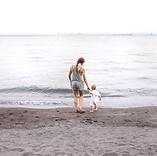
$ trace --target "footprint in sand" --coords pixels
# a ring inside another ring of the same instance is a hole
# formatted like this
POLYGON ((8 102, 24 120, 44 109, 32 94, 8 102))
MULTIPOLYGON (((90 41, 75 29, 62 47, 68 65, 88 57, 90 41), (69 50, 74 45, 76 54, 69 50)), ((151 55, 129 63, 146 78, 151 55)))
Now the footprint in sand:
POLYGON ((115 152, 110 152, 112 153, 106 153, 102 155, 104 156, 120 156, 115 152))
POLYGON ((15 148, 11 150, 14 151, 23 152, 25 150, 21 148, 15 148))

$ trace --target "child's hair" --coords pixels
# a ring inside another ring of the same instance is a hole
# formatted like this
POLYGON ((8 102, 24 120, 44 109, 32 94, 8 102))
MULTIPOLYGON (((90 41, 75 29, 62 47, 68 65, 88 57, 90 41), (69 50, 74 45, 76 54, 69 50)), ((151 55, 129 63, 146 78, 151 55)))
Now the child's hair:
POLYGON ((94 90, 96 90, 96 85, 95 84, 90 87, 94 90))

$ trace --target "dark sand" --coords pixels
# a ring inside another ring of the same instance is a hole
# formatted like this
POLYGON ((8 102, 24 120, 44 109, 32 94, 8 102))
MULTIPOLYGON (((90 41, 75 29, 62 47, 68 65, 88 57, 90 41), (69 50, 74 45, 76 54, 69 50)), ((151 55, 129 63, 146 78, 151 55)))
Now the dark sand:
POLYGON ((49 156, 53 155, 66 156, 114 156, 157 156, 157 107, 145 107, 141 108, 117 109, 111 109, 99 108, 96 112, 92 113, 89 112, 89 108, 86 108, 86 113, 74 113, 74 108, 46 109, 13 108, 0 108, 0 156, 49 156))

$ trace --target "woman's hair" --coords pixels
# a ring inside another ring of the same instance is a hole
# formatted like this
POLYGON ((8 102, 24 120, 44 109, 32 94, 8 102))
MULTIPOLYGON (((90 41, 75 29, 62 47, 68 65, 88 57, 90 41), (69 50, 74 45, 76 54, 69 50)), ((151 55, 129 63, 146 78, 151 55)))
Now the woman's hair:
POLYGON ((78 71, 78 64, 80 63, 84 63, 85 61, 86 60, 82 57, 80 57, 77 61, 75 72, 77 73, 78 71))

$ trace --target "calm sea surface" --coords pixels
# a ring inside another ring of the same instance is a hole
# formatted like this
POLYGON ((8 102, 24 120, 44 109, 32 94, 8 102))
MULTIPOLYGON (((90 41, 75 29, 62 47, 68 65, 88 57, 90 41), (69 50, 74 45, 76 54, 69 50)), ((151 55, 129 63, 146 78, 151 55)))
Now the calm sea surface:
MULTIPOLYGON (((33 107, 40 107, 44 108, 53 107, 73 107, 73 95, 69 85, 68 72, 71 65, 76 64, 77 59, 80 57, 84 57, 86 61, 84 67, 86 71, 87 78, 89 85, 96 84, 97 88, 100 92, 102 96, 102 101, 98 104, 102 107, 114 107, 119 108, 149 106, 157 106, 157 36, 82 36, 77 35, 75 36, 0 36, 0 105, 8 107, 12 106, 33 107)), ((84 106, 89 106, 90 95, 86 90, 84 97, 84 106)))

